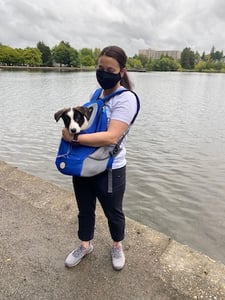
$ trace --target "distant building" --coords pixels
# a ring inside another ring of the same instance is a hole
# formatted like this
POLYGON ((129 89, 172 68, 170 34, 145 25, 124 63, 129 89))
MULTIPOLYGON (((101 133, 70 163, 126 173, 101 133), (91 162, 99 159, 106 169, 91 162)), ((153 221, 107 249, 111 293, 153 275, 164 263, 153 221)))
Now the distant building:
POLYGON ((139 50, 139 55, 142 55, 152 59, 160 59, 162 55, 164 56, 168 56, 174 58, 175 60, 179 60, 181 56, 181 51, 175 50, 155 50, 148 48, 150 49, 145 49, 139 50))

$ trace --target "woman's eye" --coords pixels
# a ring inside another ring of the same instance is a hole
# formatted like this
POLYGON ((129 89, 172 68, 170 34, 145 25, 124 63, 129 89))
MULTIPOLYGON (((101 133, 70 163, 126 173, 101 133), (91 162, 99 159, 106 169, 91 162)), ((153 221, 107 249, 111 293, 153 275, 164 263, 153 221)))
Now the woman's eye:
POLYGON ((110 73, 114 73, 115 71, 115 70, 111 68, 105 69, 104 68, 99 66, 98 69, 98 70, 103 71, 110 73))

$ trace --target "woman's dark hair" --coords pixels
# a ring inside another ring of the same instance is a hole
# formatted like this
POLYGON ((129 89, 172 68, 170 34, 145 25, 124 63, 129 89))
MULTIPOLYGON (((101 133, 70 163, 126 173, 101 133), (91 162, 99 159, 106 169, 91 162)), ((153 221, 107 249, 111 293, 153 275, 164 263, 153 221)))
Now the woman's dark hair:
MULTIPOLYGON (((102 49, 102 50, 99 56, 100 57, 104 55, 107 56, 114 58, 119 64, 121 69, 126 67, 127 57, 127 56, 124 50, 121 48, 117 46, 109 46, 102 49)), ((127 74, 127 71, 125 71, 124 75, 121 80, 121 85, 128 89, 128 90, 132 90, 132 84, 127 74)))

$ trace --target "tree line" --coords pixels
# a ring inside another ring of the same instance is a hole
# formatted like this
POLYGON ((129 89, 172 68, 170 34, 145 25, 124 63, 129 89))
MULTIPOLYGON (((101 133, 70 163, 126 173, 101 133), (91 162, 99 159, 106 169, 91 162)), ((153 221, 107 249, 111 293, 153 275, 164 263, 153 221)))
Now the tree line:
MULTIPOLYGON (((55 45, 52 49, 40 40, 35 47, 27 47, 24 49, 11 47, 0 43, 0 65, 13 66, 29 66, 33 67, 39 66, 44 67, 61 66, 94 69, 97 64, 97 60, 101 50, 98 48, 93 49, 85 48, 78 50, 74 48, 67 42, 62 41, 57 45, 55 45)), ((201 56, 198 52, 191 51, 191 48, 184 48, 181 54, 181 58, 178 60, 168 56, 163 56, 159 59, 152 59, 145 56, 136 54, 132 57, 129 57, 127 63, 127 68, 131 70, 160 71, 186 71, 211 72, 225 72, 225 57, 222 51, 217 51, 213 45, 211 51, 207 55, 204 51, 201 56)))
POLYGON ((57 64, 60 66, 75 67, 79 67, 83 66, 90 67, 95 65, 98 56, 100 52, 100 49, 94 49, 84 48, 79 51, 70 46, 68 42, 61 41, 58 45, 54 46, 52 49, 43 42, 39 41, 36 47, 28 47, 24 49, 18 48, 12 48, 12 47, 0 44, 0 64, 10 66, 28 66, 35 67, 33 66, 51 67, 57 64))
POLYGON ((173 58, 168 56, 163 56, 159 59, 148 59, 144 56, 136 56, 136 59, 140 59, 141 63, 140 67, 143 66, 149 71, 186 71, 209 72, 225 72, 225 57, 222 51, 217 51, 213 45, 210 53, 206 54, 204 51, 201 56, 197 51, 195 52, 190 49, 192 48, 185 47, 181 53, 181 57, 178 61, 173 58))

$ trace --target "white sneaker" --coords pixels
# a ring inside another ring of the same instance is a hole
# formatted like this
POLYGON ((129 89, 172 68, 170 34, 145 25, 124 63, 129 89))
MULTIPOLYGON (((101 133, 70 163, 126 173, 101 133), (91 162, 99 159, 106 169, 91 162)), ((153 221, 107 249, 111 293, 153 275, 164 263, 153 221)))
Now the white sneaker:
POLYGON ((120 270, 124 267, 125 263, 125 256, 123 250, 122 245, 120 245, 112 247, 111 251, 112 263, 114 269, 116 270, 120 270))
POLYGON ((84 257, 93 251, 93 246, 90 242, 90 244, 88 248, 86 248, 81 245, 77 248, 72 251, 67 257, 65 261, 66 268, 67 267, 73 267, 79 263, 82 259, 84 257))

